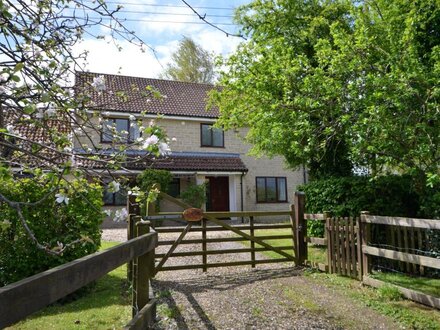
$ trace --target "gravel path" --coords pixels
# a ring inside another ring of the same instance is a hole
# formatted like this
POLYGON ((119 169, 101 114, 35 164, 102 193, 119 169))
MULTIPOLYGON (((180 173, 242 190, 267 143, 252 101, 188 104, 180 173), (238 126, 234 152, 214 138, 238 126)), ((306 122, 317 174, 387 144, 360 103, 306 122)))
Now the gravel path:
MULTIPOLYGON (((173 271, 160 272, 152 282, 158 302, 158 320, 154 329, 326 329, 400 329, 391 320, 356 302, 351 300, 341 293, 318 284, 302 275, 302 270, 290 263, 258 265, 256 269, 246 266, 209 269, 207 273, 197 270, 173 271)), ((126 231, 119 229, 108 229, 103 232, 103 240, 123 241, 126 239, 126 231)), ((165 265, 200 263, 201 256, 188 258, 170 258, 165 265)), ((218 262, 226 259, 232 262, 245 257, 239 254, 228 255, 208 256, 210 262, 218 262)), ((211 249, 227 249, 241 247, 239 243, 229 242, 209 245, 211 249)), ((199 249, 199 246, 187 245, 180 245, 176 251, 188 251, 199 249)), ((217 237, 225 233, 208 232, 209 237, 217 237)), ((174 234, 159 234, 169 239, 177 236, 174 234)), ((197 237, 198 233, 189 233, 189 237, 197 237)), ((165 252, 164 247, 160 247, 159 252, 165 252)), ((257 259, 264 259, 263 255, 258 255, 257 259)))

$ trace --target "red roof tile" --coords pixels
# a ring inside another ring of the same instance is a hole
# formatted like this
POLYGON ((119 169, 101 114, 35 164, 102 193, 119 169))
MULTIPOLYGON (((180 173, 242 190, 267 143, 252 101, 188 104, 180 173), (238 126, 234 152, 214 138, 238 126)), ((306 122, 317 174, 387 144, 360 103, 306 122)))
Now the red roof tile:
POLYGON ((209 84, 192 83, 166 80, 94 73, 77 72, 75 82, 75 92, 78 97, 82 91, 88 96, 90 96, 96 107, 103 110, 112 111, 140 113, 144 111, 150 114, 155 114, 212 118, 217 118, 219 114, 218 109, 214 108, 208 111, 206 109, 208 92, 215 87, 209 84), (102 75, 105 78, 106 90, 99 93, 91 86, 94 78, 102 75), (150 92, 145 88, 149 85, 161 93, 164 98, 160 99, 152 97, 150 92), (129 100, 123 100, 117 96, 120 92, 124 92, 129 100))

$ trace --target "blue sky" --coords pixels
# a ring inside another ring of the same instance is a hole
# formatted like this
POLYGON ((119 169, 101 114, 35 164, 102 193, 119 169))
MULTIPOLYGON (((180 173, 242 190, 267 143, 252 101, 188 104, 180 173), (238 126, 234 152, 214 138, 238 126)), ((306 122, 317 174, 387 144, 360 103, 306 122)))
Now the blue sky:
MULTIPOLYGON (((85 50, 89 51, 88 62, 85 69, 95 72, 130 75, 156 78, 163 68, 170 60, 170 56, 177 48, 179 41, 184 36, 190 37, 207 50, 219 54, 227 55, 233 52, 242 39, 235 37, 229 36, 202 22, 181 0, 170 0, 166 1, 152 0, 128 0, 123 2, 119 0, 108 0, 107 3, 110 9, 115 8, 120 3, 123 7, 116 16, 122 19, 127 19, 125 25, 133 31, 156 52, 158 61, 151 50, 142 53, 139 48, 124 41, 118 42, 123 50, 119 51, 110 39, 104 40, 97 40, 86 35, 84 42, 76 46, 76 51, 85 50)), ((231 33, 237 33, 237 28, 232 21, 233 9, 240 5, 251 2, 249 0, 186 0, 201 15, 206 15, 206 19, 231 33)), ((108 34, 107 29, 101 28, 100 34, 108 34)))

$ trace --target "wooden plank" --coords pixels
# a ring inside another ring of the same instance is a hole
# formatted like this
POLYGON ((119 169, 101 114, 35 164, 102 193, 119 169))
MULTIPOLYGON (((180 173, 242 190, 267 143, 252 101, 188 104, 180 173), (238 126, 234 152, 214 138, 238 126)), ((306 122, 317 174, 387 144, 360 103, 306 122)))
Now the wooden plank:
MULTIPOLYGON (((290 229, 292 228, 291 224, 286 223, 282 224, 254 224, 254 230, 267 229, 290 229)), ((159 227, 155 229, 158 233, 175 233, 182 232, 186 226, 174 226, 172 227, 159 227)), ((209 232, 214 231, 229 231, 221 226, 207 226, 205 230, 209 232)), ((233 227, 242 230, 250 230, 250 225, 233 225, 233 227)), ((190 232, 202 232, 203 230, 202 226, 197 226, 193 225, 190 232)))
POLYGON ((341 260, 340 245, 341 247, 340 238, 340 231, 339 218, 335 218, 335 243, 335 247, 336 267, 336 273, 338 274, 342 274, 341 269, 341 260))
MULTIPOLYGON (((251 261, 253 261, 253 263, 251 265, 252 268, 255 268, 256 264, 255 263, 255 242, 253 241, 250 242, 251 250, 251 261)), ((254 224, 254 217, 252 216, 249 217, 250 221, 250 233, 251 237, 255 237, 255 234, 253 226, 254 224)))
POLYGON ((357 237, 356 235, 357 253, 357 269, 358 277, 357 277, 361 282, 363 275, 363 260, 362 245, 361 224, 361 220, 362 219, 358 218, 356 219, 357 227, 356 231, 357 237))
POLYGON ((295 255, 295 263, 297 266, 298 262, 298 252, 296 235, 297 229, 296 231, 295 212, 295 208, 294 204, 291 204, 290 207, 290 212, 291 210, 290 217, 290 222, 292 234, 294 257, 295 255))
POLYGON ((185 236, 190 229, 193 223, 194 222, 188 222, 188 223, 185 229, 174 242, 167 253, 165 255, 156 266, 155 273, 156 273, 161 270, 161 268, 165 262, 166 262, 169 257, 174 251, 177 247, 182 241, 185 236))
POLYGON ((397 261, 414 263, 420 265, 433 268, 440 269, 440 259, 417 255, 402 252, 380 248, 373 247, 369 246, 362 246, 362 249, 365 254, 382 257, 393 260, 397 260, 397 261))
POLYGON ((157 244, 157 234, 152 233, 131 240, 104 251, 98 252, 73 261, 0 288, 0 329, 14 323, 86 285, 99 278, 130 260, 136 257, 144 254, 154 249, 157 244))
POLYGON ((123 329, 126 330, 139 330, 150 329, 154 323, 155 317, 155 310, 157 302, 156 299, 152 299, 143 307, 123 329))
MULTIPOLYGON (((208 243, 231 242, 236 241, 245 241, 250 239, 247 237, 221 237, 219 238, 207 238, 206 241, 208 243)), ((255 236, 255 240, 274 240, 285 239, 289 239, 292 237, 289 235, 269 235, 265 236, 255 236)), ((203 242, 203 240, 201 239, 185 239, 187 240, 183 240, 178 244, 199 244, 203 242)), ((174 244, 175 240, 166 240, 162 241, 159 241, 158 245, 161 246, 166 245, 170 245, 174 244)), ((257 245, 261 243, 256 241, 257 245)))
MULTIPOLYGON (((207 225, 207 221, 206 219, 202 219, 201 224, 202 222, 202 252, 203 250, 202 258, 202 262, 205 266, 207 263, 207 233, 206 229, 207 225)), ((207 267, 203 267, 203 272, 207 272, 207 267)))
MULTIPOLYGON (((294 261, 294 257, 277 248, 270 245, 264 242, 259 238, 253 238, 249 235, 237 229, 223 221, 219 220, 216 218, 206 213, 204 217, 218 225, 228 229, 242 237, 255 241, 255 243, 259 244, 264 247, 270 248, 272 251, 276 252, 284 257, 294 261)), ((167 199, 168 199, 181 206, 184 208, 188 208, 191 206, 187 204, 162 192, 161 191, 160 195, 167 199)))
POLYGON ((322 214, 314 214, 306 213, 305 212, 304 217, 306 220, 310 220, 325 221, 325 217, 324 214, 320 213, 322 214))
POLYGON ((404 218, 402 217, 390 217, 373 215, 369 215, 362 218, 362 222, 387 225, 405 227, 440 230, 440 221, 431 219, 404 218))
POLYGON ((323 246, 327 245, 328 242, 326 238, 312 237, 305 237, 305 242, 310 243, 315 245, 319 245, 323 246))
POLYGON ((346 233, 345 228, 346 218, 340 218, 340 232, 341 238, 340 236, 341 242, 340 241, 341 257, 341 261, 342 273, 343 275, 347 275, 347 271, 346 248, 346 233))
MULTIPOLYGON (((417 229, 417 233, 418 247, 419 250, 424 250, 423 238, 422 231, 419 229, 417 229)), ((420 275, 424 275, 425 271, 423 266, 419 265, 419 267, 420 275)))
MULTIPOLYGON (((397 232, 397 246, 399 249, 399 250, 403 247, 402 236, 402 227, 398 227, 396 228, 397 232)), ((404 272, 405 266, 402 262, 399 262, 399 268, 401 272, 404 272)))
MULTIPOLYGON (((217 255, 228 254, 245 253, 249 253, 253 250, 251 248, 240 248, 236 249, 213 250, 211 250, 206 251, 207 256, 208 255, 217 255)), ((180 257, 197 256, 201 256, 205 253, 202 251, 190 251, 186 252, 175 252, 170 255, 170 259, 172 257, 180 257)), ((254 250, 256 252, 270 251, 272 250, 264 247, 256 247, 254 250)), ((292 250, 292 246, 279 246, 278 248, 282 250, 292 250)), ((158 258, 161 258, 165 256, 165 253, 161 253, 154 255, 158 258)))
POLYGON ((360 223, 361 231, 361 235, 362 261, 362 265, 363 275, 366 275, 365 276, 369 274, 371 270, 370 259, 369 255, 363 252, 363 246, 367 246, 370 242, 371 238, 371 231, 370 224, 369 224, 364 221, 367 216, 369 215, 369 211, 362 211, 361 214, 361 225, 360 223))
MULTIPOLYGON (((209 268, 228 267, 248 265, 251 265, 253 261, 250 260, 246 261, 227 262, 223 263, 208 263, 207 266, 209 268)), ((161 271, 181 270, 198 269, 203 268, 203 264, 185 264, 187 265, 166 266, 162 267, 161 271)), ((275 263, 282 262, 292 262, 291 258, 278 258, 276 259, 267 259, 255 260, 255 264, 259 264, 275 263)))
POLYGON ((345 244, 344 245, 345 250, 346 268, 346 275, 351 277, 352 272, 351 271, 351 262, 350 243, 350 239, 349 224, 350 218, 345 218, 344 225, 345 244))
POLYGON ((336 227, 336 218, 332 218, 331 221, 331 225, 332 243, 332 272, 334 273, 338 273, 336 259, 337 261, 336 254, 337 253, 336 246, 336 234, 337 236, 336 227))
POLYGON ((356 253, 355 241, 356 237, 356 233, 354 227, 354 223, 355 225, 356 218, 351 218, 350 221, 349 232, 350 230, 350 239, 351 255, 352 278, 357 278, 358 276, 357 270, 356 253))
POLYGON ((330 222, 331 220, 330 216, 326 216, 325 235, 328 244, 327 245, 327 258, 328 272, 330 273, 334 272, 332 270, 332 265, 331 261, 332 255, 332 237, 331 226, 330 222))
POLYGON ((397 288, 402 294, 406 298, 425 305, 438 309, 440 309, 440 298, 433 296, 420 292, 406 288, 393 284, 376 279, 372 278, 366 275, 363 279, 363 283, 372 287, 379 288, 385 285, 391 286, 397 288))
POLYGON ((295 220, 296 224, 295 225, 296 231, 295 236, 297 241, 297 245, 296 243, 298 257, 297 259, 298 265, 303 265, 304 261, 308 259, 308 255, 307 244, 304 240, 304 238, 307 234, 307 221, 304 220, 305 200, 305 193, 296 191, 294 196, 295 212, 295 220))
MULTIPOLYGON (((408 229, 407 227, 403 227, 403 236, 404 248, 404 252, 408 253, 409 251, 409 237, 408 229)), ((411 265, 410 263, 406 263, 406 269, 407 273, 410 273, 411 271, 411 265)))

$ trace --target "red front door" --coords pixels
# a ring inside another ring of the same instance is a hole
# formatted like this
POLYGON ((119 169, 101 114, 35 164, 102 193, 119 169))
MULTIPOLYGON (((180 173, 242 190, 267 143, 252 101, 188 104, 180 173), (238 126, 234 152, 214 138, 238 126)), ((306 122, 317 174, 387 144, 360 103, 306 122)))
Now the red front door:
POLYGON ((207 192, 207 211, 229 211, 229 177, 205 177, 209 181, 207 192))

